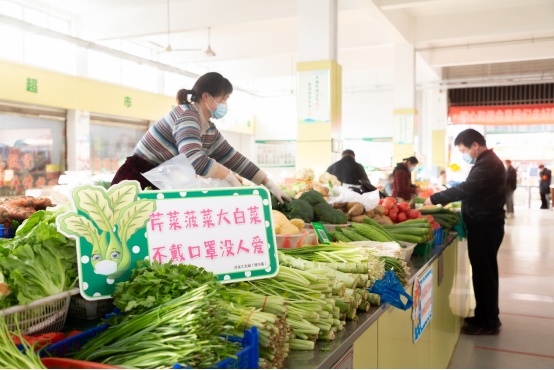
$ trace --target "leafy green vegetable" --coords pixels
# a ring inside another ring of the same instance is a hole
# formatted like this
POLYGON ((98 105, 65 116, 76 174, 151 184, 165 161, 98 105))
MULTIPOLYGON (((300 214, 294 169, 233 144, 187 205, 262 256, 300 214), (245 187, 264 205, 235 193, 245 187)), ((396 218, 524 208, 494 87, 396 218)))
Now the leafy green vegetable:
POLYGON ((6 283, 14 293, 5 299, 0 301, 0 307, 4 308, 16 304, 26 304, 36 300, 71 289, 75 285, 77 273, 75 241, 67 238, 58 232, 55 223, 56 217, 66 210, 62 208, 51 210, 42 210, 35 213, 21 225, 14 239, 1 247, 0 260, 0 269, 6 277, 6 283))
POLYGON ((142 261, 141 266, 133 270, 129 281, 117 283, 113 294, 114 304, 121 312, 137 314, 170 301, 175 298, 180 296, 193 289, 203 285, 209 285, 211 290, 219 291, 223 286, 217 281, 217 276, 209 272, 202 268, 191 265, 166 263, 167 264, 161 264, 155 261, 151 263, 142 261))

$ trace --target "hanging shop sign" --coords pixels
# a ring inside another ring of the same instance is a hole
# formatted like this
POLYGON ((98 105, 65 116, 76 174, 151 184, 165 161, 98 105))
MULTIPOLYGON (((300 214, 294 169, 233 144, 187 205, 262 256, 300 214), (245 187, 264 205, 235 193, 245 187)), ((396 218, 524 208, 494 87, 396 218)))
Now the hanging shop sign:
POLYGON ((331 113, 330 90, 330 70, 318 70, 298 72, 298 93, 297 97, 298 101, 298 121, 303 124, 320 123, 329 123, 331 113))
POLYGON ((454 124, 469 124, 492 125, 507 125, 530 124, 550 124, 554 123, 554 104, 530 104, 528 105, 494 106, 461 106, 449 107, 449 123, 454 124))
POLYGON ((415 279, 413 286, 413 307, 412 311, 413 329, 413 340, 415 344, 418 341, 431 319, 432 315, 432 301, 433 279, 433 270, 431 267, 424 275, 415 279))
POLYGON ((77 187, 72 194, 73 210, 65 213, 57 220, 59 232, 76 240, 81 294, 85 299, 92 300, 110 298, 117 282, 127 281, 137 263, 144 260, 190 264, 201 267, 216 274, 221 282, 232 282, 264 278, 276 275, 278 271, 277 249, 271 221, 271 204, 269 192, 262 187, 207 189, 198 189, 183 191, 151 191, 141 192, 137 181, 126 181, 107 189, 91 185, 77 187))

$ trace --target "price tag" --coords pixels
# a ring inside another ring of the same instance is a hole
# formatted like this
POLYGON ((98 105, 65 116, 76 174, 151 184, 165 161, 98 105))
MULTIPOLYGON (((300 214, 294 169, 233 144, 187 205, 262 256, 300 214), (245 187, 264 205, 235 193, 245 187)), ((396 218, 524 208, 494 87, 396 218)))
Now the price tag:
POLYGON ((330 239, 325 228, 321 223, 317 222, 313 222, 311 223, 315 231, 316 237, 318 241, 319 244, 330 244, 330 239))

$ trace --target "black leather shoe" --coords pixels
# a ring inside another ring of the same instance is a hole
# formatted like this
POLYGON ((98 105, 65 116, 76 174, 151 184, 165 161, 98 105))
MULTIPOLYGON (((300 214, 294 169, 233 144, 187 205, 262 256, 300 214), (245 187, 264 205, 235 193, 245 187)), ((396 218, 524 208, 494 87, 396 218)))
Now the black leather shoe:
POLYGON ((472 335, 495 335, 499 334, 500 331, 500 327, 492 328, 487 328, 476 325, 471 324, 467 324, 462 327, 461 331, 463 334, 472 335))
MULTIPOLYGON (((464 318, 464 322, 463 326, 468 325, 480 326, 481 324, 476 317, 468 317, 464 318)), ((498 321, 498 327, 501 327, 502 325, 501 321, 499 319, 498 321)))

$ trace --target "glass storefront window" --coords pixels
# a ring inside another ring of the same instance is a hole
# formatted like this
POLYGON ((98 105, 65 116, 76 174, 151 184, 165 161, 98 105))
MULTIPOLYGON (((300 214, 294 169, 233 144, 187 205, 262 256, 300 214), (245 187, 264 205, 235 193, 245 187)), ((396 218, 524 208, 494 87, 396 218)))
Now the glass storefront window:
POLYGON ((125 162, 126 157, 130 155, 132 151, 147 129, 144 127, 136 127, 110 126, 102 124, 96 124, 90 123, 91 150, 91 170, 93 174, 108 173, 108 174, 115 173, 120 166, 125 162))
POLYGON ((39 189, 57 184, 60 173, 64 170, 65 145, 63 137, 64 123, 60 121, 4 115, 0 115, 0 196, 8 196, 23 195, 27 189, 39 189))

